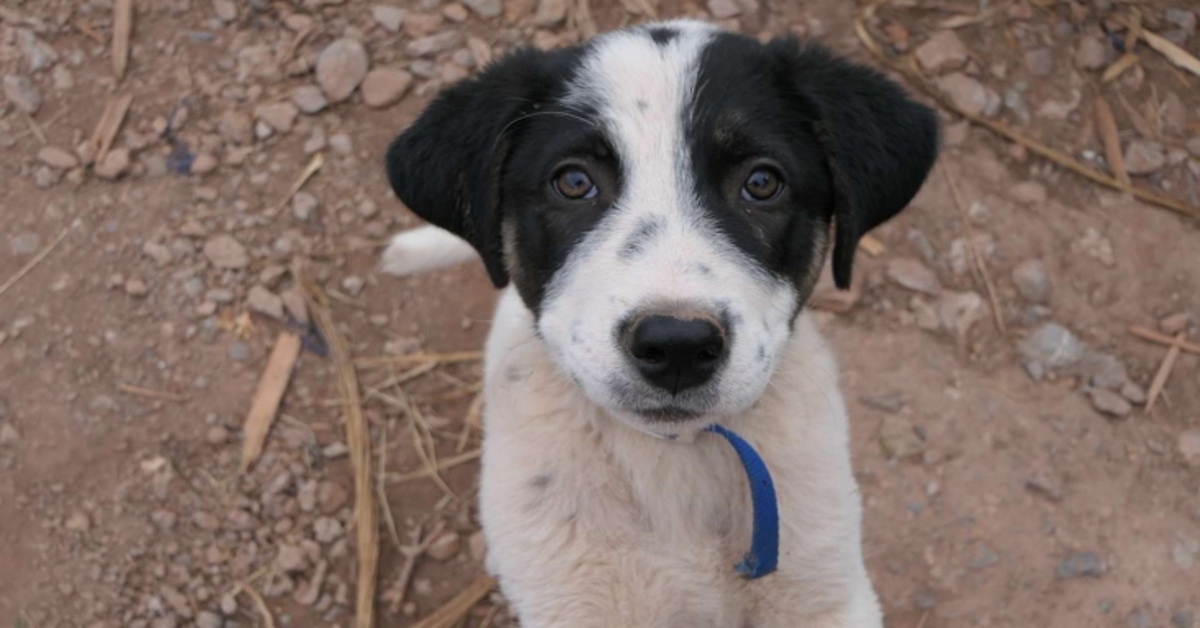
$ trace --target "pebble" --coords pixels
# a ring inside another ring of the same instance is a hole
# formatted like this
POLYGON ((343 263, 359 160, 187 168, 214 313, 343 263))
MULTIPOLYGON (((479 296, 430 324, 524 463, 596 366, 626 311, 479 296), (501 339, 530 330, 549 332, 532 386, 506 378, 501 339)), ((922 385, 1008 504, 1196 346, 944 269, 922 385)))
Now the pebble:
POLYGON ((225 444, 229 438, 229 433, 227 429, 221 426, 212 426, 206 433, 206 440, 210 445, 219 446, 225 444))
POLYGON ((1127 381, 1120 387, 1120 395, 1131 403, 1140 405, 1146 403, 1147 399, 1147 393, 1142 387, 1131 381, 1127 381))
POLYGON ((936 79, 936 85, 959 109, 975 115, 994 116, 999 113, 1002 102, 1000 96, 990 88, 982 83, 960 72, 956 72, 936 79))
POLYGON ((1151 613, 1144 608, 1137 608, 1131 612, 1128 618, 1128 624, 1129 628, 1156 628, 1157 625, 1151 613))
POLYGON ((16 43, 18 49, 27 60, 29 72, 35 73, 48 68, 58 61, 59 57, 57 51, 36 35, 32 31, 19 28, 16 32, 16 43))
POLYGON ((325 109, 328 105, 328 101, 319 87, 308 85, 297 88, 292 96, 292 101, 300 111, 306 114, 315 114, 325 109))
POLYGON ((104 179, 113 180, 118 178, 128 172, 131 166, 131 158, 130 151, 125 148, 116 148, 111 150, 105 155, 104 159, 94 166, 93 171, 99 177, 104 179))
POLYGON ((237 6, 235 0, 213 0, 213 8, 216 16, 222 23, 229 23, 237 20, 237 6))
POLYGON ((1024 55, 1026 67, 1032 76, 1039 77, 1046 77, 1053 73, 1055 62, 1053 49, 1042 47, 1026 51, 1024 55))
POLYGON ((247 298, 247 307, 252 311, 280 320, 284 320, 284 306, 281 298, 263 286, 255 285, 248 291, 247 298))
POLYGON ((1186 147, 1189 153, 1194 157, 1200 158, 1200 135, 1190 138, 1186 143, 1186 147))
POLYGON ((323 481, 318 485, 317 492, 317 497, 318 507, 323 514, 330 515, 334 514, 348 503, 349 495, 345 488, 337 483, 329 481, 323 481))
POLYGON ((483 562, 486 556, 487 547, 485 538, 481 530, 477 530, 471 534, 468 540, 468 550, 471 558, 477 562, 483 562))
POLYGON ((9 423, 5 422, 6 423, 0 423, 0 446, 10 446, 16 444, 20 439, 20 435, 16 428, 9 423))
POLYGON ((1011 275, 1012 280, 1020 296, 1031 303, 1042 304, 1048 302, 1051 291, 1050 283, 1041 260, 1031 259, 1022 262, 1013 268, 1011 275))
POLYGON ((1196 624, 1196 617, 1195 612, 1189 609, 1173 611, 1171 618, 1171 624, 1172 628, 1195 628, 1196 624))
POLYGON ((299 546, 285 543, 280 545, 276 559, 275 564, 278 569, 285 573, 295 573, 304 571, 308 565, 307 557, 303 549, 299 546))
POLYGON ((314 537, 319 543, 327 544, 336 540, 342 537, 344 532, 341 524, 336 518, 326 516, 317 518, 313 523, 313 529, 314 537))
POLYGON ((1171 335, 1175 335, 1185 331, 1191 323, 1191 318, 1189 313, 1185 312, 1180 312, 1166 316, 1159 321, 1159 328, 1164 334, 1171 335))
POLYGON ((215 156, 210 153, 198 153, 194 159, 191 166, 191 172, 195 174, 202 175, 207 174, 215 170, 218 166, 219 162, 215 156))
POLYGON ((129 278, 124 285, 124 290, 129 296, 138 297, 143 297, 147 295, 149 290, 145 281, 140 278, 129 278))
POLYGON ((39 235, 33 232, 24 232, 10 238, 9 243, 12 253, 17 256, 24 256, 31 255, 39 251, 41 247, 41 239, 39 235))
POLYGON ((1195 468, 1200 468, 1200 428, 1190 428, 1183 431, 1178 438, 1176 449, 1185 465, 1195 468))
POLYGON ((961 40, 956 31, 947 29, 939 31, 916 49, 915 54, 918 62, 927 73, 934 74, 940 74, 961 68, 969 61, 969 52, 961 40))
POLYGON ((954 335, 956 339, 963 340, 974 325, 984 319, 986 312, 985 302, 981 296, 973 292, 946 292, 939 298, 936 308, 937 316, 941 328, 954 335))
POLYGON ((1156 172, 1166 164, 1167 158, 1163 145, 1157 142, 1135 139, 1129 143, 1125 150, 1124 159, 1128 173, 1134 175, 1147 175, 1156 172))
POLYGON ((349 135, 345 133, 338 133, 331 136, 328 141, 330 147, 335 151, 345 155, 353 154, 353 143, 349 135))
POLYGON ((468 19, 469 15, 468 9, 464 5, 457 3, 451 3, 442 8, 442 15, 447 19, 455 23, 463 23, 468 19))
POLYGON ((487 19, 498 17, 503 13, 503 5, 501 0, 461 0, 463 4, 482 18, 487 19))
POLYGON ((372 16, 376 23, 386 30, 391 33, 398 33, 409 11, 398 7, 384 5, 373 5, 371 9, 372 16))
POLYGON ((170 247, 154 241, 147 241, 143 246, 142 250, 143 254, 155 261, 159 266, 165 266, 171 263, 174 257, 170 247))
POLYGON ((346 100, 363 81, 369 69, 369 60, 366 49, 361 42, 355 39, 344 38, 335 41, 325 48, 318 57, 316 65, 316 80, 326 98, 331 102, 337 103, 346 100))
POLYGON ((1123 362, 1110 354, 1088 351, 1076 370, 1088 385, 1095 388, 1101 388, 1112 391, 1119 391, 1125 383, 1129 381, 1127 370, 1123 362))
POLYGON ((388 106, 397 102, 407 93, 413 82, 413 75, 403 70, 384 68, 379 68, 368 73, 361 86, 363 101, 368 107, 379 108, 388 106))
POLYGON ((897 258, 889 261, 887 267, 887 275, 891 280, 904 288, 933 296, 937 296, 941 291, 941 286, 934 272, 916 260, 909 258, 897 258))
POLYGON ((74 153, 59 147, 51 146, 46 146, 39 150, 36 157, 43 163, 57 169, 66 170, 74 168, 79 165, 79 161, 74 153))
POLYGON ((912 423, 905 417, 894 415, 886 415, 883 420, 880 430, 879 441, 884 454, 890 459, 901 459, 920 454, 925 448, 924 442, 918 435, 912 423))
POLYGON ((150 514, 150 520, 154 526, 163 532, 168 532, 174 529, 177 521, 177 516, 172 512, 165 510, 156 510, 150 514))
POLYGON ((299 113, 298 107, 290 102, 279 102, 261 106, 256 109, 256 116, 275 131, 281 133, 286 133, 291 130, 299 113))
POLYGON ((719 20, 733 18, 742 14, 743 10, 736 0, 708 0, 707 5, 708 10, 712 17, 719 20))
MULTIPOLYGON (((568 5, 568 0, 539 0, 532 22, 535 26, 548 27, 556 25, 562 22, 566 17, 568 5)), ((721 0, 709 0, 710 8, 713 1, 723 1, 721 0)), ((733 0, 723 0, 731 2, 733 0)))
POLYGON ((198 512, 193 514, 192 519, 194 525, 198 528, 205 531, 216 531, 220 526, 220 522, 218 518, 210 513, 204 512, 198 512))
POLYGON ((35 85, 28 77, 20 75, 6 75, 3 80, 3 90, 7 98, 19 111, 31 115, 36 115, 42 104, 42 97, 35 85))
POLYGON ((461 47, 465 41, 461 32, 448 30, 440 33, 419 38, 408 43, 406 47, 407 54, 412 57, 421 57, 433 55, 461 47))
POLYGON ((1083 358, 1086 347, 1073 333, 1056 323, 1046 323, 1033 331, 1018 346, 1025 368, 1035 380, 1040 380, 1045 372, 1063 369, 1075 365, 1083 358))
POLYGON ((1089 396, 1094 408, 1103 414, 1117 418, 1123 418, 1129 415, 1132 411, 1132 407, 1130 403, 1119 394, 1103 388, 1094 388, 1089 391, 1089 396))
POLYGON ((343 278, 340 285, 345 292, 351 296, 356 296, 361 293, 365 286, 365 280, 361 277, 354 275, 350 275, 343 278))
POLYGON ((222 614, 226 616, 232 616, 236 614, 238 610, 238 604, 235 596, 231 594, 225 594, 220 598, 219 606, 222 614))
POLYGON ((228 356, 233 360, 239 362, 247 362, 250 358, 250 350, 248 345, 244 342, 239 340, 232 343, 228 352, 228 356))
POLYGON ((221 616, 210 611, 205 610, 198 613, 195 619, 196 628, 223 628, 224 622, 221 616))
POLYGON ((225 234, 219 234, 208 239, 203 248, 203 253, 214 266, 225 269, 241 269, 249 265, 250 259, 246 248, 232 236, 225 234))
POLYGON ((87 514, 79 512, 69 515, 64 524, 65 529, 72 532, 85 533, 89 531, 91 527, 91 521, 87 514))
POLYGON ((1074 55, 1074 61, 1077 67, 1086 70, 1099 70, 1107 65, 1111 57, 1111 48, 1106 42, 1099 38, 1090 36, 1081 38, 1074 55))
POLYGON ((1098 261, 1105 266, 1110 267, 1115 265, 1115 255, 1111 241, 1094 228, 1089 227, 1081 239, 1072 243, 1070 251, 1074 254, 1084 254, 1098 261))
POLYGON ((1012 199, 1017 202, 1024 205, 1038 205, 1046 202, 1048 196, 1046 187, 1041 183, 1034 181, 1025 181, 1014 184, 1009 190, 1009 194, 1012 199))
POLYGON ((220 115, 217 124, 218 131, 222 138, 231 143, 241 145, 251 144, 253 137, 253 120, 249 115, 235 110, 227 110, 220 115))
POLYGON ((1189 571, 1195 566, 1198 554, 1200 554, 1200 542, 1177 535, 1172 544, 1171 553, 1173 562, 1182 570, 1189 571))
POLYGON ((461 549, 462 543, 461 536, 457 533, 453 531, 445 531, 435 538, 426 550, 427 555, 437 561, 442 562, 446 561, 458 555, 461 549))
POLYGON ((293 217, 298 220, 306 222, 312 220, 320 205, 319 199, 314 195, 308 192, 300 191, 293 197, 291 205, 293 217))
POLYGON ((1093 552, 1074 552, 1062 559, 1056 570, 1056 574, 1059 579, 1073 579, 1083 577, 1090 577, 1095 578, 1104 575, 1106 569, 1101 558, 1093 552))

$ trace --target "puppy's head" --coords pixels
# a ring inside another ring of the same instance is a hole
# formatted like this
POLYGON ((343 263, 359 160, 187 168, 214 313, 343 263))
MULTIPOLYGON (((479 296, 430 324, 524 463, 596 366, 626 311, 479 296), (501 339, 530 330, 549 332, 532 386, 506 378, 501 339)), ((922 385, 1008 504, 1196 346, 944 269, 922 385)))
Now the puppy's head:
POLYGON ((559 366, 600 406, 643 430, 683 429, 749 408, 762 393, 787 342, 793 320, 808 297, 831 245, 835 283, 847 288, 858 238, 900 211, 919 189, 935 158, 938 136, 935 115, 874 71, 842 61, 820 47, 782 38, 765 44, 694 22, 674 22, 610 33, 580 47, 551 52, 520 51, 442 93, 415 124, 392 144, 386 160, 395 192, 417 215, 466 239, 477 249, 497 287, 512 282, 536 318, 537 330, 559 366))

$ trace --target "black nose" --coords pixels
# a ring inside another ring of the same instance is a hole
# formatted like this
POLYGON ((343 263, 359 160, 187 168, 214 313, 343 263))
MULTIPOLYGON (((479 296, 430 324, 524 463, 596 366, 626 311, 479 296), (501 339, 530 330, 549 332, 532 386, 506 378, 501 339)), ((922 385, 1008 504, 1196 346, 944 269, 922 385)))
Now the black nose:
POLYGON ((726 357, 726 344, 722 329, 712 321, 701 318, 680 318, 662 315, 649 315, 637 320, 626 335, 626 351, 630 359, 649 383, 674 394, 707 382, 718 369, 726 357))

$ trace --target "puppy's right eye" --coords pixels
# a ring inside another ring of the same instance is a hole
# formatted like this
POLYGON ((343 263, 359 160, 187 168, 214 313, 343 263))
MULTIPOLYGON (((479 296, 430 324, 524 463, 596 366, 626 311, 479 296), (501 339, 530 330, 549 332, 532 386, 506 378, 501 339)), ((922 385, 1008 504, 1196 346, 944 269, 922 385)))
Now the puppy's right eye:
POLYGON ((563 198, 569 200, 585 200, 594 198, 598 193, 598 189, 588 174, 583 170, 577 167, 569 167, 560 171, 553 179, 552 184, 556 193, 563 198))

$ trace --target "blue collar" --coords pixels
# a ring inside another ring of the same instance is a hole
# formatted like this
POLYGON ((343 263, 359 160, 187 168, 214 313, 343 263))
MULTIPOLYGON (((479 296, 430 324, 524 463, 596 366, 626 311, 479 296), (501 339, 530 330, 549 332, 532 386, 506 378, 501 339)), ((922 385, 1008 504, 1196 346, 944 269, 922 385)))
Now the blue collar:
POLYGON ((779 549, 779 517, 777 500, 772 479, 764 461, 749 443, 733 432, 719 425, 713 424, 704 430, 724 437, 736 451, 750 484, 753 512, 752 546, 741 562, 736 565, 737 571, 748 579, 756 579, 774 572, 777 568, 779 549))

